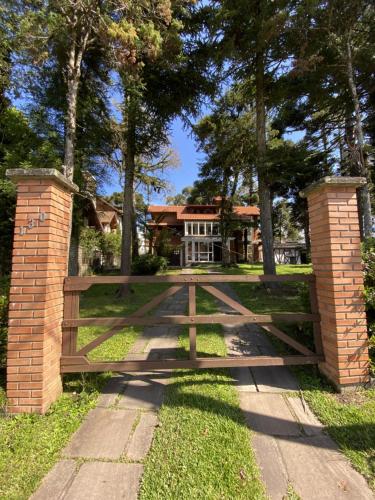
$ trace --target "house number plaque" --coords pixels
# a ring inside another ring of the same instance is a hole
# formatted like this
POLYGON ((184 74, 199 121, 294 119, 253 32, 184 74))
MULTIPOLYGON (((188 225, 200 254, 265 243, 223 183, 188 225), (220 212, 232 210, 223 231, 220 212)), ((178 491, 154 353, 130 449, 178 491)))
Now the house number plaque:
POLYGON ((30 217, 28 217, 26 225, 20 226, 19 230, 19 234, 22 236, 26 234, 27 232, 35 227, 39 227, 40 223, 45 222, 47 214, 44 212, 40 212, 39 216, 37 219, 30 217))

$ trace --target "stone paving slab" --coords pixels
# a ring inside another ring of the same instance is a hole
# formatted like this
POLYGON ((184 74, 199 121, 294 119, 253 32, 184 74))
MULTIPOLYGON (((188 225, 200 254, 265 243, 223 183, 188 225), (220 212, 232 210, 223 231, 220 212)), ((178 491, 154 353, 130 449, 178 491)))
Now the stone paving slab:
POLYGON ((345 499, 366 500, 375 499, 371 491, 370 491, 364 478, 352 468, 346 460, 328 459, 330 452, 336 458, 336 451, 322 448, 322 438, 306 437, 298 439, 278 439, 278 446, 287 470, 288 477, 296 492, 303 500, 322 499, 345 499))
POLYGON ((119 408, 150 410, 158 410, 163 402, 164 396, 164 384, 155 379, 143 377, 138 379, 135 378, 129 382, 123 395, 121 395, 118 404, 119 408))
POLYGON ((271 393, 278 392, 276 393, 297 391, 299 390, 299 386, 295 378, 287 368, 282 366, 269 366, 265 367, 252 367, 251 370, 253 376, 259 392, 266 393, 266 392, 271 393))
POLYGON ((158 419, 156 414, 152 413, 143 413, 140 418, 140 420, 131 438, 127 451, 127 457, 131 460, 135 461, 139 461, 143 460, 146 456, 151 446, 154 430, 158 423, 158 419))
POLYGON ((104 408, 96 408, 91 410, 81 426, 75 434, 68 445, 63 452, 64 456, 72 458, 77 457, 111 459, 119 459, 125 448, 136 417, 136 412, 132 411, 116 410, 104 408))
POLYGON ((303 428, 304 433, 308 436, 314 436, 323 434, 324 427, 315 416, 307 405, 307 403, 303 404, 301 398, 297 397, 288 397, 287 401, 298 420, 301 424, 303 428))
POLYGON ((266 435, 275 436, 302 436, 301 427, 295 420, 290 410, 281 394, 255 393, 250 393, 240 392, 240 406, 245 415, 246 420, 249 426, 255 431, 266 435))
POLYGON ((253 378, 250 370, 246 367, 237 367, 229 369, 235 385, 238 391, 243 392, 257 392, 257 388, 253 378))
POLYGON ((143 470, 143 466, 139 464, 111 463, 104 462, 92 462, 83 464, 63 500, 136 500, 138 491, 139 483, 143 470))
POLYGON ((70 486, 72 482, 78 466, 74 460, 62 460, 57 463, 47 475, 38 489, 30 498, 30 500, 47 500, 63 498, 70 486))
POLYGON ((282 457, 279 451, 278 446, 277 438, 267 435, 257 433, 253 433, 252 436, 251 443, 255 453, 257 463, 260 469, 262 478, 265 484, 268 496, 273 500, 285 500, 288 487, 288 474, 282 457))
POLYGON ((98 400, 97 406, 102 407, 108 407, 113 406, 116 402, 119 394, 124 391, 129 377, 125 374, 120 374, 122 375, 117 375, 113 376, 103 388, 98 400))

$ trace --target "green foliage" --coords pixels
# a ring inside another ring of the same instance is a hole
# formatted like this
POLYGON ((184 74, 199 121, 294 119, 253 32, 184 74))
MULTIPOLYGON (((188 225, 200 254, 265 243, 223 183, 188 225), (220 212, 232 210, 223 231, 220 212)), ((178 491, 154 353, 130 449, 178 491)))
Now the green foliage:
POLYGON ((176 246, 172 241, 173 233, 170 229, 164 227, 157 233, 157 237, 154 245, 157 255, 167 258, 172 254, 176 246))
POLYGON ((65 378, 65 393, 51 408, 45 416, 23 414, 10 419, 0 415, 0 498, 15 499, 26 499, 33 493, 44 476, 59 458, 61 451, 71 436, 77 429, 90 409, 94 408, 100 390, 109 378, 109 374, 92 374, 82 377, 76 374, 65 378))
POLYGON ((5 277, 0 279, 0 370, 5 367, 6 359, 7 336, 8 316, 9 283, 9 278, 5 277))
POLYGON ((16 189, 13 183, 6 179, 5 174, 7 169, 12 168, 52 167, 59 168, 61 163, 53 146, 48 139, 40 137, 31 127, 25 115, 14 107, 0 107, 0 129, 1 133, 0 148, 0 276, 10 273, 11 252, 13 237, 13 223, 16 199, 16 189))
POLYGON ((274 235, 277 240, 281 242, 286 241, 296 241, 299 235, 297 229, 293 223, 292 218, 291 208, 286 199, 282 199, 274 203, 272 215, 273 215, 273 221, 274 235))
POLYGON ((370 342, 370 354, 372 362, 372 369, 375 370, 375 238, 369 238, 362 243, 362 256, 364 267, 364 278, 365 290, 366 308, 368 327, 370 342))
POLYGON ((153 275, 160 271, 166 270, 168 263, 167 259, 161 256, 146 254, 138 257, 133 260, 132 267, 132 274, 137 275, 153 275))
POLYGON ((117 232, 102 233, 100 240, 100 246, 101 250, 104 255, 111 254, 118 257, 121 253, 121 234, 118 230, 117 232))
POLYGON ((101 246, 102 238, 102 233, 93 228, 89 227, 84 227, 81 229, 79 242, 84 252, 87 257, 92 256, 93 252, 97 250, 100 250, 101 246))

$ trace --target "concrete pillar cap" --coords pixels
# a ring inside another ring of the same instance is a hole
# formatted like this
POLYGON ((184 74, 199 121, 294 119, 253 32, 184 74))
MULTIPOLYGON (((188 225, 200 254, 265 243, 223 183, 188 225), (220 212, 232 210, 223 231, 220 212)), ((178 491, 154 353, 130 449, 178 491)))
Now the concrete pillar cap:
POLYGON ((21 180, 32 179, 41 179, 39 180, 49 179, 62 186, 69 191, 74 192, 78 192, 79 190, 78 186, 69 180, 62 174, 56 169, 52 168, 35 168, 31 169, 18 168, 14 169, 10 169, 6 170, 6 176, 9 177, 12 182, 16 183, 21 180))
POLYGON ((317 190, 325 186, 340 187, 344 188, 347 187, 351 187, 356 188, 365 185, 367 182, 366 178, 362 177, 331 176, 325 176, 307 187, 303 190, 298 193, 303 198, 307 197, 317 190))

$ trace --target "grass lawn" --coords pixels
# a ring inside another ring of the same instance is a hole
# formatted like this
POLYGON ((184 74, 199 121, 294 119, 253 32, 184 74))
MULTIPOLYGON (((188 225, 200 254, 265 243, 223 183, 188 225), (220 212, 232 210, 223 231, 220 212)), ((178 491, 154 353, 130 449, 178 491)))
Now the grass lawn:
MULTIPOLYGON (((111 373, 81 375, 77 374, 64 376, 64 393, 45 416, 33 415, 22 415, 7 418, 0 413, 0 499, 27 499, 36 488, 43 477, 58 459, 61 451, 68 441, 73 432, 77 429, 88 411, 95 406, 98 395, 105 382, 110 378, 111 373)), ((83 294, 81 301, 81 316, 118 316, 131 313, 164 289, 163 285, 140 285, 134 285, 134 292, 128 300, 117 299, 113 296, 117 285, 100 285, 100 287, 92 287, 83 294)), ((124 357, 139 333, 139 329, 127 328, 104 344, 93 351, 93 359, 120 359, 124 357)), ((83 345, 92 340, 103 330, 88 327, 80 329, 78 341, 79 345, 83 345)), ((5 377, 0 380, 0 409, 5 407, 5 377)))
MULTIPOLYGON (((82 295, 81 302, 81 317, 112 317, 129 315, 163 291, 168 288, 168 284, 133 284, 130 298, 122 299, 116 297, 116 291, 119 285, 97 285, 93 286, 82 295)), ((103 360, 114 361, 123 359, 142 330, 140 327, 126 327, 118 333, 96 348, 88 354, 88 360, 103 360)), ((108 327, 89 326, 79 328, 78 338, 77 343, 79 348, 84 346, 109 329, 108 327)))
MULTIPOLYGON (((336 394, 328 383, 311 366, 292 368, 300 384, 304 397, 315 414, 323 424, 327 426, 327 431, 337 443, 356 469, 366 477, 371 488, 375 491, 375 389, 368 390, 360 389, 354 393, 343 395, 336 394)), ((278 291, 270 291, 261 285, 233 283, 232 287, 236 290, 243 304, 256 313, 296 311, 308 311, 308 302, 304 284, 297 286, 293 284, 284 286, 285 293, 278 291)), ((284 324, 279 327, 312 348, 311 331, 302 324, 294 327, 284 324)), ((278 273, 283 274, 301 272, 311 272, 311 268, 307 266, 278 266, 278 273)), ((289 352, 285 344, 271 336, 269 336, 279 351, 284 353, 289 352)), ((247 265, 241 265, 236 269, 250 275, 254 271, 247 265)))
MULTIPOLYGON (((245 423, 243 415, 239 407, 238 396, 228 370, 180 370, 174 372, 171 382, 167 389, 166 398, 159 415, 161 425, 157 428, 152 447, 146 461, 140 496, 141 500, 158 499, 261 499, 266 498, 251 446, 251 435, 245 423)), ((220 325, 203 325, 198 327, 197 350, 200 355, 213 356, 222 356, 227 353, 220 325)), ((197 314, 209 314, 216 311, 214 300, 202 290, 197 288, 197 314)), ((188 331, 185 327, 179 339, 179 357, 187 357, 188 331)))
POLYGON ((298 378, 305 399, 315 414, 326 427, 328 432, 357 470, 364 476, 375 493, 375 389, 359 390, 354 393, 342 394, 336 394, 328 383, 321 377, 317 375, 311 367, 297 367, 292 370, 298 378))
MULTIPOLYGON (((141 494, 142 499, 178 499, 265 498, 250 443, 251 435, 244 422, 238 403, 237 394, 227 370, 179 371, 174 372, 160 415, 161 425, 157 430, 151 451, 147 459, 141 494)), ((26 499, 37 487, 41 479, 57 460, 62 449, 90 409, 94 407, 100 390, 111 374, 70 375, 64 377, 64 393, 45 416, 25 415, 9 418, 0 415, 0 499, 26 499)), ((306 400, 345 454, 375 489, 375 390, 359 391, 352 395, 336 395, 326 382, 309 367, 295 369, 306 400)), ((169 285, 140 285, 134 285, 134 292, 128 301, 114 298, 115 285, 104 285, 93 287, 83 294, 81 302, 81 316, 119 316, 131 313, 169 285)), ((281 291, 270 291, 256 284, 238 284, 232 284, 244 304, 255 312, 286 311, 302 311, 306 309, 306 295, 302 286, 288 285, 281 291)), ((92 352, 92 359, 122 359, 140 332, 138 328, 127 328, 92 352)), ((212 325, 198 327, 197 349, 200 355, 224 355, 226 350, 220 327, 212 325)), ((212 314, 216 308, 211 297, 198 287, 198 313, 212 314)), ((78 343, 83 346, 106 329, 94 327, 80 328, 78 343)), ((261 266, 241 265, 224 271, 229 274, 261 274, 261 266)), ((278 266, 278 273, 312 272, 310 266, 278 266)), ((187 356, 188 334, 185 328, 179 339, 179 357, 187 356)), ((0 386, 0 407, 5 405, 5 392, 0 386)), ((196 270, 201 274, 208 271, 204 266, 196 270)), ((303 337, 305 333, 302 327, 296 332, 303 337)), ((0 385, 5 386, 2 378, 0 385)))

